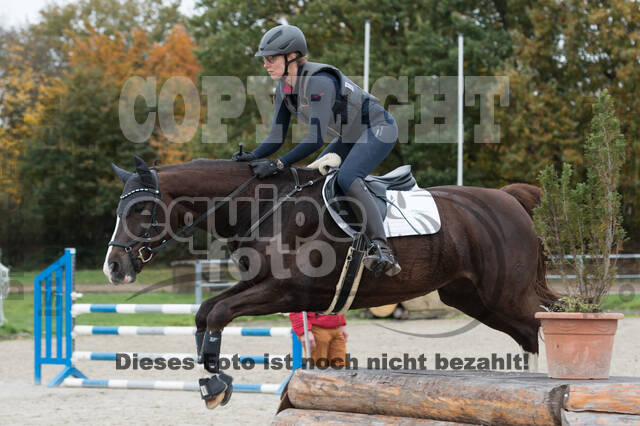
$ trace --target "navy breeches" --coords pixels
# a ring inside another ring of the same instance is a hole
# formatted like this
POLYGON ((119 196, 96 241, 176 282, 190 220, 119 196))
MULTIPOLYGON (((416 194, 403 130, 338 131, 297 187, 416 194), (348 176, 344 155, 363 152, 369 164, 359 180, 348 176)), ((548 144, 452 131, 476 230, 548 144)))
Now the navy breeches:
POLYGON ((352 184, 358 177, 363 179, 373 171, 388 155, 395 145, 398 135, 398 128, 392 116, 385 111, 385 121, 381 124, 367 128, 355 142, 345 142, 340 138, 336 138, 325 148, 320 157, 328 153, 336 153, 341 157, 342 163, 338 172, 337 182, 345 195, 352 184))

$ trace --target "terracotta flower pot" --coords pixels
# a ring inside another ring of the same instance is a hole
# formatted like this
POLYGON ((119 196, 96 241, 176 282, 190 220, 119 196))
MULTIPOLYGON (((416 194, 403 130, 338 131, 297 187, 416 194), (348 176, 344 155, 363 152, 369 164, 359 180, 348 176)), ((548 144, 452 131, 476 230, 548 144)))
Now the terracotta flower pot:
POLYGON ((541 320, 548 365, 548 375, 552 378, 575 379, 605 379, 609 377, 610 364, 614 338, 616 332, 618 320, 624 318, 624 314, 614 313, 575 313, 553 312, 538 312, 534 316, 541 320))

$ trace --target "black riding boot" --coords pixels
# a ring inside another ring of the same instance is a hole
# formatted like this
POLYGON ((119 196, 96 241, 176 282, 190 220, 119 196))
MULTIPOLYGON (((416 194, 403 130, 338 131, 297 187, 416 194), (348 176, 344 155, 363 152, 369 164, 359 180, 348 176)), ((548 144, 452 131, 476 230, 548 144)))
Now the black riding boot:
POLYGON ((384 273, 389 276, 397 275, 401 270, 393 252, 388 245, 382 219, 380 215, 372 195, 365 185, 362 179, 357 178, 350 187, 346 195, 354 198, 361 204, 353 209, 359 222, 364 224, 364 232, 372 242, 369 253, 364 259, 364 265, 378 277, 384 273), (363 208, 365 212, 361 212, 359 207, 363 208))

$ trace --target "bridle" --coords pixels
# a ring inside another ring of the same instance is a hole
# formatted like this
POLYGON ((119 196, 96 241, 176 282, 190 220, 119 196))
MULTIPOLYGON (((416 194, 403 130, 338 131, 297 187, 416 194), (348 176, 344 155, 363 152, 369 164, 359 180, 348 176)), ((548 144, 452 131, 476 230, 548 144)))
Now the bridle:
MULTIPOLYGON (((131 241, 125 243, 113 240, 109 242, 108 246, 115 246, 124 248, 130 259, 136 273, 140 273, 143 265, 151 260, 155 254, 173 242, 180 237, 184 237, 186 233, 192 229, 235 197, 257 178, 253 175, 223 199, 218 202, 211 208, 199 217, 191 224, 182 228, 172 237, 168 239, 164 239, 156 247, 151 247, 151 229, 155 229, 161 227, 157 222, 157 209, 158 203, 155 201, 151 216, 151 224, 142 237, 138 237, 131 241), (132 247, 139 243, 144 244, 139 248, 137 258, 133 252, 132 247)), ((250 234, 265 220, 270 216, 288 199, 296 193, 301 191, 305 188, 314 184, 325 177, 324 175, 301 184, 299 178, 296 168, 289 168, 294 178, 294 187, 283 197, 275 203, 271 209, 254 223, 251 226, 246 234, 250 234)), ((121 201, 140 192, 147 192, 151 194, 153 198, 160 200, 162 197, 156 170, 151 171, 154 178, 154 188, 140 187, 120 196, 121 201)))
MULTIPOLYGON (((151 230, 161 227, 157 222, 157 216, 158 202, 154 201, 151 217, 151 221, 150 225, 146 230, 142 237, 138 237, 126 243, 113 240, 108 243, 108 246, 122 247, 129 257, 136 273, 139 273, 142 269, 142 265, 150 261, 155 253, 150 246, 151 238, 151 230), (137 258, 133 253, 132 247, 139 243, 144 244, 139 248, 137 258), (145 257, 145 251, 147 252, 145 257)), ((134 189, 120 196, 120 202, 126 199, 137 194, 144 193, 149 193, 156 200, 160 200, 162 196, 156 171, 152 169, 151 173, 154 179, 154 188, 142 187, 134 189)), ((133 207, 133 202, 131 207, 133 207)))

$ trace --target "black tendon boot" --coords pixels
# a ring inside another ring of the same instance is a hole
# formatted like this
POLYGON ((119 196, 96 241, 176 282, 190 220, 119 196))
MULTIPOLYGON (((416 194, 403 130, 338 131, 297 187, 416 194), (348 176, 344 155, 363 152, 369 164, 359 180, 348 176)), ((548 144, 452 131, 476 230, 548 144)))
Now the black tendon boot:
POLYGON ((350 187, 346 195, 356 199, 360 205, 353 208, 359 222, 364 224, 364 232, 372 242, 369 253, 364 259, 364 266, 368 269, 373 272, 376 278, 380 276, 384 273, 389 276, 397 275, 402 269, 399 265, 393 252, 389 247, 387 241, 382 220, 372 195, 365 185, 362 179, 357 178, 350 187))
POLYGON ((197 363, 199 364, 203 364, 202 351, 202 347, 205 331, 206 330, 200 330, 195 332, 195 340, 197 352, 197 363))
POLYGON ((224 373, 219 372, 219 361, 221 342, 221 331, 217 331, 211 332, 207 330, 202 337, 202 345, 200 353, 204 367, 208 372, 214 374, 209 378, 203 378, 199 379, 199 386, 202 399, 205 400, 207 408, 212 409, 220 405, 226 405, 230 398, 233 391, 232 381, 232 377, 224 373))

